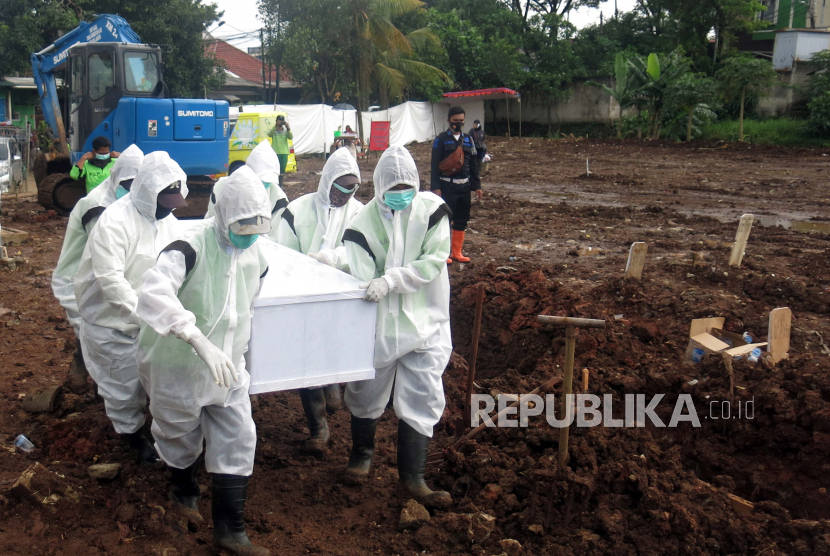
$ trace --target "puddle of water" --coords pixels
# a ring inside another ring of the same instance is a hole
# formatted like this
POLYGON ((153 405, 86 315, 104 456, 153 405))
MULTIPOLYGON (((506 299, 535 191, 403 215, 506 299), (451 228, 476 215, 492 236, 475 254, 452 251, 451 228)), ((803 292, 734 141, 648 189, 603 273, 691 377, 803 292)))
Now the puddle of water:
POLYGON ((790 229, 801 232, 817 232, 825 234, 830 234, 830 222, 810 221, 789 220, 785 219, 778 219, 766 217, 756 217, 754 220, 764 226, 779 226, 786 229, 790 229))

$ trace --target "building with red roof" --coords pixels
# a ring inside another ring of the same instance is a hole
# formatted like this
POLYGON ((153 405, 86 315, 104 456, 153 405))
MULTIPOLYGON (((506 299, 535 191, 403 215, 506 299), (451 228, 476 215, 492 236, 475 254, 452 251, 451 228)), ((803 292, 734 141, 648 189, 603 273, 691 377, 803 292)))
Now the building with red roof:
MULTIPOLYGON (((225 84, 216 90, 209 92, 208 97, 217 99, 228 100, 231 104, 264 103, 274 102, 273 98, 265 99, 265 88, 274 93, 277 86, 277 81, 275 68, 271 68, 271 75, 269 75, 269 68, 258 58, 249 54, 221 39, 217 39, 209 34, 205 34, 206 53, 216 57, 221 63, 226 74, 225 84)), ((300 86, 291 80, 290 74, 286 68, 281 69, 279 81, 279 103, 297 103, 301 95, 300 86)))

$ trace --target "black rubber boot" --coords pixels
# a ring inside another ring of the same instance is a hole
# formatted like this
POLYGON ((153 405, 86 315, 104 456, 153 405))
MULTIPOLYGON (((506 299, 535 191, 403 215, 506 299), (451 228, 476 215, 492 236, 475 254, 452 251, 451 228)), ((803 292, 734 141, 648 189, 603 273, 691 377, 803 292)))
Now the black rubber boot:
POLYGON ((399 478, 401 487, 407 495, 427 507, 440 508, 446 508, 452 504, 451 495, 445 491, 432 491, 427 485, 424 479, 430 438, 417 432, 403 420, 399 420, 398 429, 398 442, 397 451, 399 478))
POLYGON ((311 436, 303 443, 303 451, 316 456, 322 456, 325 452, 330 435, 328 424, 326 418, 326 401, 323 388, 305 388, 300 390, 300 394, 305 415, 308 421, 311 436))
POLYGON ((174 502, 175 510, 187 520, 188 528, 192 531, 198 531, 203 524, 204 520, 199 511, 200 489, 196 480, 196 476, 199 460, 195 461, 189 468, 181 469, 170 467, 171 475, 171 486, 168 493, 170 499, 174 502))
POLYGON ((323 387, 326 405, 326 410, 329 415, 331 415, 341 408, 342 404, 342 396, 341 389, 339 384, 334 384, 323 387))
POLYGON ((249 477, 224 474, 212 474, 212 512, 214 527, 213 541, 215 546, 219 547, 239 556, 270 556, 271 552, 266 548, 254 545, 247 535, 244 520, 244 511, 249 477))
POLYGON ((375 436, 378 419, 360 418, 351 415, 351 431, 353 444, 348 464, 343 476, 345 482, 352 484, 358 484, 367 477, 372 463, 375 445, 375 436))
POLYGON ((76 339, 76 350, 73 354, 73 359, 70 365, 65 384, 70 391, 77 394, 81 393, 87 388, 88 384, 87 379, 89 375, 84 362, 80 341, 76 339))
POLYGON ((138 452, 140 463, 148 465, 154 465, 158 463, 160 459, 152 443, 144 434, 141 430, 132 433, 120 435, 129 443, 130 448, 138 452))

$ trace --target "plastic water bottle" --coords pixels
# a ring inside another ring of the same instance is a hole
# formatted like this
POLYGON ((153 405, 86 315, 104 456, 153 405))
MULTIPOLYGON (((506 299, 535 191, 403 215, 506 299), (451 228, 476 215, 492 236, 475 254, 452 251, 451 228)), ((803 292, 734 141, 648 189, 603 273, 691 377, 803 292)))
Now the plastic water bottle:
POLYGON ((759 348, 755 348, 751 351, 750 355, 747 358, 747 360, 753 363, 759 362, 758 361, 763 351, 759 348))
POLYGON ((748 332, 744 332, 742 336, 748 345, 752 343, 752 338, 749 334, 748 332))

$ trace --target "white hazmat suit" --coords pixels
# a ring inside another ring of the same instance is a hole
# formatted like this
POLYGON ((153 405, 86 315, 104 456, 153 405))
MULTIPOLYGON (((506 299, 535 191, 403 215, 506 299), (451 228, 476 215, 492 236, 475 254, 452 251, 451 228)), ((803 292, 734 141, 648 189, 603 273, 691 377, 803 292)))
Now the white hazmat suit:
POLYGON ((256 242, 246 250, 233 247, 228 227, 239 220, 258 216, 268 219, 271 214, 268 195, 257 176, 250 168, 242 167, 226 180, 216 199, 215 217, 211 225, 200 228, 182 240, 173 242, 162 251, 155 266, 146 272, 137 310, 143 321, 139 341, 138 357, 141 380, 150 397, 150 407, 153 418, 152 430, 158 453, 170 467, 184 469, 193 465, 201 453, 203 440, 207 440, 205 463, 208 472, 250 477, 253 470, 256 436, 248 392, 250 380, 244 359, 250 337, 253 306, 268 268, 256 242), (235 367, 239 378, 227 387, 218 385, 207 365, 187 342, 196 337, 205 338, 227 356, 235 367))
POLYGON ((309 193, 291 202, 283 213, 276 240, 280 244, 305 254, 315 254, 320 253, 326 263, 341 270, 347 270, 348 266, 342 241, 343 235, 349 224, 364 205, 352 196, 344 206, 337 208, 331 207, 330 192, 335 180, 346 175, 353 175, 360 178, 360 171, 356 161, 345 147, 341 147, 330 156, 323 169, 316 193, 309 193))
POLYGON ((367 282, 382 276, 388 286, 388 294, 380 300, 378 310, 375 355, 376 378, 347 384, 345 400, 354 417, 365 419, 380 418, 392 394, 395 414, 420 434, 430 437, 445 408, 442 377, 452 351, 449 317, 449 284, 446 261, 450 250, 449 209, 439 196, 429 192, 419 192, 404 210, 394 212, 383 202, 384 194, 397 184, 411 185, 417 192, 420 184, 415 162, 404 147, 393 147, 383 153, 374 172, 375 196, 354 219, 343 238, 351 274, 367 282))
POLYGON ((187 197, 186 174, 165 152, 155 152, 145 156, 129 194, 114 202, 100 217, 88 240, 74 282, 76 296, 82 318, 81 341, 87 367, 104 400, 107 414, 119 434, 138 432, 145 422, 143 410, 146 404, 146 394, 139 381, 136 359, 137 340, 140 322, 136 309, 142 276, 146 270, 153 266, 161 249, 170 243, 175 234, 176 218, 170 215, 159 221, 156 216, 158 194, 174 182, 181 181, 181 195, 187 197))
MULTIPOLYGON (((271 214, 271 231, 268 236, 276 242, 279 225, 282 214, 289 203, 287 196, 279 185, 280 167, 279 159, 268 141, 263 141, 252 150, 246 161, 246 166, 253 170, 263 184, 267 183, 271 185, 267 188, 271 214)), ((219 179, 214 186, 205 217, 209 218, 215 215, 215 200, 230 176, 219 179)))
POLYGON ((144 153, 135 144, 123 151, 112 168, 111 175, 77 203, 70 214, 63 244, 58 263, 52 275, 52 289, 55 296, 66 311, 68 320, 75 330, 76 337, 80 337, 80 329, 81 317, 75 295, 73 280, 79 266, 90 232, 94 227, 99 217, 109 205, 116 201, 116 191, 120 182, 135 177, 144 157, 144 153))

